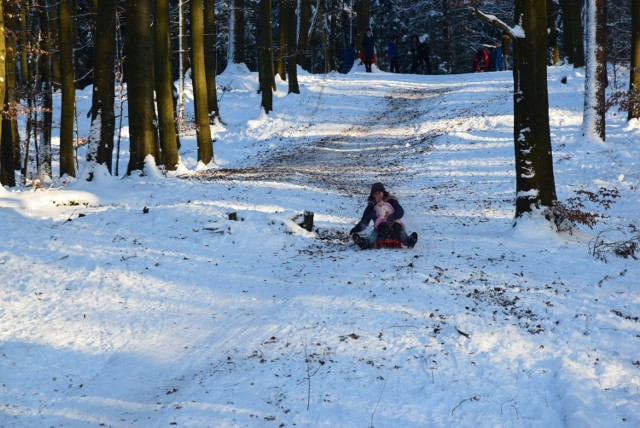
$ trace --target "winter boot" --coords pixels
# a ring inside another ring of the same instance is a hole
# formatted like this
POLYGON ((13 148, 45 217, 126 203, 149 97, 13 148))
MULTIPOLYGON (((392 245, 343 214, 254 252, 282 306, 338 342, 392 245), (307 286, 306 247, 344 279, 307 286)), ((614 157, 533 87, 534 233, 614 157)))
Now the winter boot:
POLYGON ((414 232, 413 231, 407 240, 407 247, 409 248, 413 248, 415 245, 418 239, 418 236, 416 232, 414 232))
POLYGON ((371 248, 371 246, 368 240, 357 233, 352 234, 353 240, 361 249, 367 249, 371 248))

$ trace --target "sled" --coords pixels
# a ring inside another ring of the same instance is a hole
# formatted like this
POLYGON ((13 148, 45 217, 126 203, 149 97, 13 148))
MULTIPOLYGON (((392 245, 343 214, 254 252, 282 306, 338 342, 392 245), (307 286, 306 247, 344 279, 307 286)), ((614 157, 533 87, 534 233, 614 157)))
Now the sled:
POLYGON ((383 239, 385 240, 380 240, 376 241, 375 247, 376 249, 385 248, 403 248, 402 244, 400 241, 393 239, 383 239))
POLYGON ((402 244, 400 240, 391 238, 377 240, 375 244, 371 247, 367 239, 355 233, 353 237, 354 242, 362 249, 367 249, 372 248, 376 249, 387 248, 405 248, 402 244))

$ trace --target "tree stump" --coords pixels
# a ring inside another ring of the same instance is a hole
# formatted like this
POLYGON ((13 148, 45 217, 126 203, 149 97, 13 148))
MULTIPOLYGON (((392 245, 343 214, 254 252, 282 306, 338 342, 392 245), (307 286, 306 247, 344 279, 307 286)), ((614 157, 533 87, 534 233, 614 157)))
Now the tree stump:
POLYGON ((308 231, 313 231, 314 213, 309 211, 304 211, 303 218, 303 222, 302 227, 308 231))

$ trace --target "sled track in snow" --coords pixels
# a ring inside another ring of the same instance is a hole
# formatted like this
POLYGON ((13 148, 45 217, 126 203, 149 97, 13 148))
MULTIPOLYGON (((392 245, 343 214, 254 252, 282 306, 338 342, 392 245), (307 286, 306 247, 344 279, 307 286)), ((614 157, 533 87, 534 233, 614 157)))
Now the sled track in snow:
POLYGON ((363 123, 342 124, 341 131, 317 140, 305 140, 293 147, 289 146, 270 150, 256 167, 220 169, 203 172, 190 177, 204 181, 228 180, 237 181, 283 181, 304 185, 309 184, 343 193, 359 193, 374 181, 385 179, 396 182, 402 181, 402 162, 408 157, 424 156, 430 149, 433 139, 442 133, 418 135, 414 124, 422 117, 427 121, 430 113, 438 107, 437 99, 445 93, 446 89, 427 90, 417 87, 386 94, 383 108, 375 112, 363 123))

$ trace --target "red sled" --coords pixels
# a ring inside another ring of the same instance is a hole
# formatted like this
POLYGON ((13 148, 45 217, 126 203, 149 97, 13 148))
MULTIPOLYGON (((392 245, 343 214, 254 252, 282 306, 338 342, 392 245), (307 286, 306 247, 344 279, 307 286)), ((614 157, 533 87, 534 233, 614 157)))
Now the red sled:
POLYGON ((376 241, 375 247, 376 249, 385 248, 402 248, 402 244, 400 241, 393 239, 387 239, 383 240, 380 240, 376 241))

